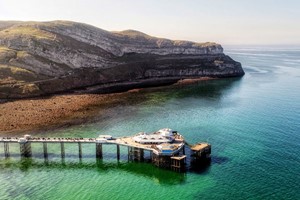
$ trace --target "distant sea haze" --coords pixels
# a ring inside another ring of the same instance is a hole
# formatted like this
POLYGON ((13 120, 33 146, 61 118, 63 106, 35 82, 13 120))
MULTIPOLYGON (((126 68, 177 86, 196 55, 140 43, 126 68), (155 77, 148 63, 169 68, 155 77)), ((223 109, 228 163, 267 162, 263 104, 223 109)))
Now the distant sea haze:
POLYGON ((116 158, 116 149, 112 146, 104 146, 104 161, 95 162, 95 146, 88 146, 84 147, 82 163, 77 156, 78 149, 77 145, 66 145, 66 157, 63 163, 59 154, 59 146, 48 144, 49 162, 45 163, 42 155, 37 153, 43 146, 33 145, 33 158, 29 160, 22 160, 17 156, 19 151, 18 145, 11 146, 11 159, 3 159, 3 147, 0 146, 0 178, 1 182, 0 191, 0 199, 188 199, 300 199, 299 187, 300 183, 299 165, 300 161, 300 90, 300 48, 260 47, 235 47, 225 48, 225 53, 229 55, 235 60, 241 62, 246 74, 241 78, 234 78, 203 81, 193 85, 177 86, 171 86, 159 88, 151 88, 128 94, 128 101, 116 105, 112 104, 104 108, 94 108, 100 114, 96 118, 82 125, 71 126, 42 133, 36 132, 31 133, 36 136, 63 137, 95 137, 100 134, 110 134, 116 136, 128 136, 142 131, 151 132, 167 126, 184 134, 186 140, 191 144, 200 141, 207 141, 212 144, 212 164, 200 171, 191 171, 185 174, 176 173, 156 168, 149 163, 131 163, 127 161, 127 148, 121 148, 121 159, 119 163, 116 158))

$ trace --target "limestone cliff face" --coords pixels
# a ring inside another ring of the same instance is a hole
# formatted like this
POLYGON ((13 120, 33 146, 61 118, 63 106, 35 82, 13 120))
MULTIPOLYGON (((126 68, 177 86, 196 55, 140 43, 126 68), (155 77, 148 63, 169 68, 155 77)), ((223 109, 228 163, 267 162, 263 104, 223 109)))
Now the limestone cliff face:
POLYGON ((218 77, 241 76, 245 73, 240 64, 224 54, 221 45, 214 43, 197 43, 186 41, 175 41, 153 37, 137 31, 131 30, 119 32, 110 32, 86 24, 64 21, 54 21, 52 22, 0 22, 0 98, 18 98, 43 95, 96 85, 127 82, 146 79, 155 81, 169 78, 179 79, 189 77, 198 77, 207 76, 218 77))

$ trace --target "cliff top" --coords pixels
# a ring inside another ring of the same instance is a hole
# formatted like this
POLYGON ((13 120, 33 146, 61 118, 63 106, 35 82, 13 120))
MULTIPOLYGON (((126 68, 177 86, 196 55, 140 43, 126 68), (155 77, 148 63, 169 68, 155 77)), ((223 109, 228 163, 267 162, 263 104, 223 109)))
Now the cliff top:
MULTIPOLYGON (((183 48, 177 53, 183 53, 188 48, 196 49, 203 48, 207 48, 207 51, 200 53, 214 53, 213 50, 217 49, 219 54, 222 49, 221 45, 213 42, 207 42, 201 43, 179 40, 171 40, 163 38, 154 37, 135 30, 113 31, 107 31, 87 24, 68 21, 59 21, 39 22, 3 21, 0 21, 0 38, 8 38, 12 39, 14 37, 34 37, 38 39, 46 39, 53 40, 57 37, 55 35, 71 37, 71 38, 97 46, 115 55, 121 56, 125 53, 130 53, 136 50, 138 54, 144 49, 179 48, 183 48), (105 41, 100 41, 104 39, 105 41)), ((151 50, 151 53, 156 54, 167 54, 167 52, 155 51, 151 50)), ((198 54, 195 51, 194 54, 198 54)))

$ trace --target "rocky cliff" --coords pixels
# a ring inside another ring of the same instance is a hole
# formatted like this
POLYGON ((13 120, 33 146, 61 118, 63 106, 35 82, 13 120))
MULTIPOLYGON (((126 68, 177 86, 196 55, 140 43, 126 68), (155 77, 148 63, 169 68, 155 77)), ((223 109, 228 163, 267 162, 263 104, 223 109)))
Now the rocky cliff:
POLYGON ((106 84, 115 86, 134 83, 134 88, 145 82, 149 85, 162 84, 176 81, 185 78, 209 76, 207 77, 222 77, 243 76, 244 72, 240 64, 224 54, 221 45, 214 43, 197 43, 186 41, 176 41, 153 37, 137 31, 129 30, 118 32, 110 32, 85 24, 66 21, 40 22, 0 22, 0 98, 19 98, 37 96, 79 89, 94 86, 99 86, 96 92, 104 92, 106 84))

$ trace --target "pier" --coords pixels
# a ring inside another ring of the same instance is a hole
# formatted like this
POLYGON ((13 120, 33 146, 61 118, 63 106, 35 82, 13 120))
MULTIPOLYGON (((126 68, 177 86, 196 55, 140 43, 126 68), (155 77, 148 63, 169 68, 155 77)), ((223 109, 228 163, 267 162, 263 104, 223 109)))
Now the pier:
POLYGON ((103 145, 115 145, 116 147, 117 160, 120 160, 120 146, 124 146, 128 148, 128 161, 132 161, 143 162, 145 159, 145 152, 150 153, 150 160, 155 166, 168 169, 179 172, 185 171, 187 163, 186 164, 187 157, 190 157, 190 164, 201 161, 205 161, 210 160, 211 149, 211 145, 207 143, 200 143, 191 146, 187 145, 182 135, 170 129, 162 129, 158 131, 150 134, 142 132, 130 137, 122 137, 114 138, 109 135, 101 135, 96 138, 71 138, 49 137, 32 137, 29 135, 25 135, 22 137, 4 137, 0 138, 0 143, 3 143, 4 151, 4 157, 9 159, 10 155, 9 147, 11 143, 16 143, 20 145, 20 154, 22 158, 28 158, 32 157, 32 144, 37 143, 42 144, 43 148, 42 149, 43 152, 38 152, 43 154, 45 159, 48 159, 48 145, 52 143, 60 144, 60 150, 61 158, 65 159, 65 144, 70 143, 78 145, 78 156, 81 161, 82 157, 82 144, 88 144, 95 145, 95 151, 96 159, 103 159, 103 145), (189 154, 186 154, 186 149, 188 149, 189 154))

